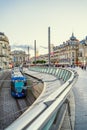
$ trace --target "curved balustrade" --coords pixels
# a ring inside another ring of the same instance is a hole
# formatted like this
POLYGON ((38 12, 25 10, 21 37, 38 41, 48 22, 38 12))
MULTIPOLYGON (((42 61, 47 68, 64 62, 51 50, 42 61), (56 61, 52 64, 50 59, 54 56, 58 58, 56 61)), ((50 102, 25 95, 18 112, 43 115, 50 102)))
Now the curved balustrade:
MULTIPOLYGON (((33 68, 29 68, 29 74, 35 76, 33 77, 37 77, 38 73, 45 74, 43 75, 47 74, 49 75, 48 77, 52 75, 53 76, 57 78, 53 80, 62 80, 63 82, 63 84, 54 91, 48 96, 42 100, 40 100, 41 96, 45 97, 45 91, 40 95, 39 99, 36 100, 35 103, 14 122, 6 129, 9 130, 19 130, 23 129, 32 130, 49 130, 49 128, 55 128, 54 127, 54 126, 52 127, 52 125, 54 121, 59 109, 66 99, 70 91, 78 76, 76 72, 72 70, 62 68, 44 67, 31 67, 33 68), (33 73, 34 72, 36 73, 33 73)), ((45 87, 47 87, 46 84, 47 86, 48 79, 46 80, 43 79, 45 87)), ((53 85, 52 87, 54 87, 53 85)), ((50 79, 49 80, 50 82, 50 79)))

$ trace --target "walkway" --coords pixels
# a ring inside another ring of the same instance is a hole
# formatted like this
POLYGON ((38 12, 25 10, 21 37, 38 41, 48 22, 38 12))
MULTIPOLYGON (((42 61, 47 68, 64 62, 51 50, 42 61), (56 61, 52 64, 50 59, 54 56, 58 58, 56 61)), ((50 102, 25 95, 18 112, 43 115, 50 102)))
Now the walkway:
MULTIPOLYGON (((86 71, 81 69, 82 68, 75 68, 76 72, 77 71, 79 75, 78 79, 76 83, 73 87, 73 91, 75 100, 75 125, 74 130, 87 130, 87 69, 86 71)), ((38 76, 42 79, 46 78, 45 79, 46 81, 48 76, 49 75, 45 74, 45 78, 43 74, 39 73, 38 72, 38 76)), ((67 126, 66 124, 65 126, 67 130, 69 129, 70 130, 67 126)), ((33 73, 35 77, 35 72, 33 72, 33 73)), ((48 92, 50 92, 49 90, 48 92)), ((65 130, 64 128, 63 130, 65 130)))
POLYGON ((75 85, 73 89, 74 94, 75 98, 75 129, 73 130, 87 130, 87 69, 86 71, 79 68, 76 69, 79 75, 78 80, 75 85))
POLYGON ((37 101, 36 99, 35 105, 37 102, 39 103, 46 99, 48 96, 58 89, 59 86, 60 88, 61 84, 60 80, 58 80, 55 76, 44 73, 43 73, 32 71, 25 69, 24 72, 35 77, 37 77, 37 78, 42 80, 43 82, 44 80, 44 87, 43 91, 39 97, 37 101))

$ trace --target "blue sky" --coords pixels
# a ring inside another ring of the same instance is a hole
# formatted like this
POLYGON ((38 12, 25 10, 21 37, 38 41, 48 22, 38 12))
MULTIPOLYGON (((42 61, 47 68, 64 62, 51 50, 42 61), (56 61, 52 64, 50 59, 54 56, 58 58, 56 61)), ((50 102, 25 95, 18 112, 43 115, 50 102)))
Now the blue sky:
MULTIPOLYGON (((14 45, 12 44, 18 45, 18 44, 34 46, 34 40, 36 40, 37 44, 37 48, 40 54, 43 53, 47 52, 47 50, 45 49, 40 48, 40 46, 48 46, 48 28, 50 25, 51 29, 51 43, 55 44, 53 45, 58 45, 69 39, 73 31, 78 40, 84 39, 87 34, 87 0, 0 0, 0 31, 5 33, 7 36, 10 42, 10 45, 14 45)), ((34 51, 30 50, 31 55, 33 55, 34 51)))

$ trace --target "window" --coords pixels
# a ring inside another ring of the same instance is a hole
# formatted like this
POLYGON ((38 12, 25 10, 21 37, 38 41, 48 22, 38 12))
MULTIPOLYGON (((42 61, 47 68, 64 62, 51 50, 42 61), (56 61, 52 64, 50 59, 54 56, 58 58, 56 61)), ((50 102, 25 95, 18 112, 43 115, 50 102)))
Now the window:
POLYGON ((82 57, 82 52, 79 52, 79 57, 82 57))
POLYGON ((74 57, 74 52, 72 52, 72 57, 74 57))

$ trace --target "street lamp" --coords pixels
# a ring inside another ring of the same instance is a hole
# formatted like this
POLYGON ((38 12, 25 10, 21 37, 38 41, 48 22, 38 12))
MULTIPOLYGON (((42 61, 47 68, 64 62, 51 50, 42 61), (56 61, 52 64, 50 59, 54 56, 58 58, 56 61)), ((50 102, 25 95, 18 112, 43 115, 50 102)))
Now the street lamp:
POLYGON ((35 66, 36 64, 36 40, 34 40, 34 47, 35 59, 35 66))
POLYGON ((48 27, 48 64, 50 68, 50 27, 48 27))

